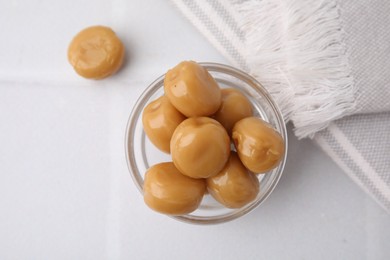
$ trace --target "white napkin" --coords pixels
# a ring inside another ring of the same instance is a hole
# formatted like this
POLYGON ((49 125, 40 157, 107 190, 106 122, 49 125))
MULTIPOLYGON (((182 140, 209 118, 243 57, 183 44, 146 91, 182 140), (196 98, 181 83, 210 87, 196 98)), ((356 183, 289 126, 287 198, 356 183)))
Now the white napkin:
POLYGON ((390 73, 388 73, 390 62, 390 2, 385 0, 356 1, 350 0, 331 0, 327 1, 293 0, 280 1, 266 0, 232 0, 228 1, 216 0, 172 0, 178 8, 205 36, 211 43, 235 65, 251 73, 268 89, 280 106, 287 121, 291 121, 295 127, 295 133, 299 138, 312 137, 319 145, 355 182, 367 192, 390 213, 390 107, 390 73))

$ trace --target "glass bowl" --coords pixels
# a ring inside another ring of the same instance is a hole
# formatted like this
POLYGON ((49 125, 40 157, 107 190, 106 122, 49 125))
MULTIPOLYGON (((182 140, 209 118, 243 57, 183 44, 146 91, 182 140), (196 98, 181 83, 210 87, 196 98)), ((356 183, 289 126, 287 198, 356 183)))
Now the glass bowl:
MULTIPOLYGON (((205 195, 199 208, 190 214, 178 216, 169 216, 177 220, 189 223, 198 224, 210 224, 221 223, 236 219, 246 214, 254 209, 258 206, 271 194, 278 182, 283 171, 286 159, 287 151, 287 135, 284 121, 279 109, 269 94, 260 83, 244 72, 230 66, 214 63, 198 63, 208 70, 218 83, 221 88, 235 88, 240 90, 252 103, 254 110, 254 115, 260 117, 269 123, 280 133, 284 140, 285 144, 285 153, 279 165, 272 170, 264 174, 257 174, 260 184, 260 191, 255 200, 243 207, 238 209, 230 209, 225 207, 212 198, 210 194, 205 195)), ((149 85, 136 102, 129 118, 126 131, 125 149, 127 162, 130 173, 136 186, 142 194, 144 175, 147 169, 154 164, 162 162, 172 161, 170 155, 162 152, 156 148, 154 146, 145 135, 142 124, 142 113, 145 106, 152 101, 164 94, 163 85, 165 75, 162 75, 149 85)))

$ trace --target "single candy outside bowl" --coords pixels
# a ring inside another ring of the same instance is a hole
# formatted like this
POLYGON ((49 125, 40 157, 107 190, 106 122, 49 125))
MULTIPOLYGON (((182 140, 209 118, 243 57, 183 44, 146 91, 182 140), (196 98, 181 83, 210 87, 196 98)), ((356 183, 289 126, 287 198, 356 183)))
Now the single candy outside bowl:
MULTIPOLYGON (((186 215, 176 216, 170 216, 175 219, 181 221, 194 224, 213 224, 226 222, 240 217, 250 212, 262 203, 272 192, 276 186, 282 174, 286 160, 287 154, 287 135, 284 121, 280 111, 270 95, 259 82, 246 73, 230 66, 214 63, 198 63, 208 70, 218 83, 221 88, 235 88, 240 90, 249 99, 252 104, 255 116, 259 117, 271 124, 281 135, 285 144, 285 152, 278 166, 265 174, 256 174, 260 182, 260 190, 256 198, 250 203, 239 209, 230 209, 225 207, 212 198, 210 194, 205 195, 198 209, 191 213, 186 215)), ((162 75, 149 85, 136 102, 130 115, 127 126, 125 138, 125 150, 128 167, 134 183, 142 195, 144 175, 147 169, 153 165, 162 162, 172 161, 171 156, 159 150, 148 140, 143 129, 142 122, 142 113, 145 106, 152 101, 164 94, 163 84, 165 75, 162 75)))

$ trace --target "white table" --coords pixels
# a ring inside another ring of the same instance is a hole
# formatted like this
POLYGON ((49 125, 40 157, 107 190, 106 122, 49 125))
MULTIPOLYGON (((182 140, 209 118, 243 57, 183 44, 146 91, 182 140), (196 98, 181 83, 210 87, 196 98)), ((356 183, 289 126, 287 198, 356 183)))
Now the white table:
POLYGON ((0 259, 390 259, 390 216, 362 191, 320 150, 309 140, 297 141, 290 130, 289 153, 285 173, 276 189, 267 201, 249 215, 229 223, 211 226, 199 226, 181 223, 152 211, 146 207, 128 172, 124 154, 124 134, 128 116, 137 97, 151 81, 182 60, 188 59, 226 63, 225 59, 194 29, 168 1, 85 0, 81 1, 0 1, 0 210, 0 259), (66 55, 67 46, 73 35, 83 28, 96 23, 111 26, 123 40, 128 51, 127 61, 120 73, 113 77, 102 81, 90 81, 78 77, 67 62, 66 55))

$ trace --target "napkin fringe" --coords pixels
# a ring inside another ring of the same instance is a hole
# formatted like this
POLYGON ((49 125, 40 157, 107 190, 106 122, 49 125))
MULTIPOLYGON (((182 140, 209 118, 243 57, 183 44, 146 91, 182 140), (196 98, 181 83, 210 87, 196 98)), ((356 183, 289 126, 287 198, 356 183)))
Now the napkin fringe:
POLYGON ((347 50, 344 41, 344 33, 337 3, 333 0, 325 1, 295 0, 284 1, 266 0, 259 1, 251 0, 247 1, 234 1, 233 5, 240 15, 240 25, 244 33, 246 42, 246 55, 251 73, 266 87, 279 105, 287 121, 291 120, 295 127, 295 133, 299 138, 308 137, 313 137, 315 133, 327 127, 330 122, 351 113, 356 105, 355 98, 356 92, 347 55, 347 50))

